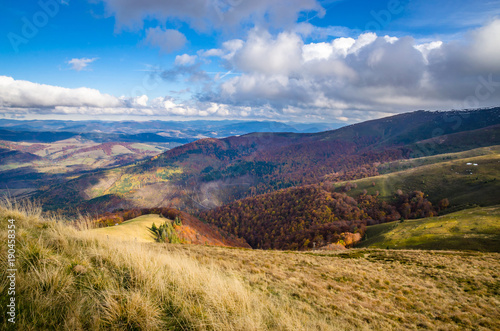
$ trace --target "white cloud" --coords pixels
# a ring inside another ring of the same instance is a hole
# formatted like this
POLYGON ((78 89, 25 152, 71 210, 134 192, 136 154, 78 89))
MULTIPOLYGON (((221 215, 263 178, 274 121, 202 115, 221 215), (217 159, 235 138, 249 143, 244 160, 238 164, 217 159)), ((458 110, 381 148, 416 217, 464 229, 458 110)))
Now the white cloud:
POLYGON ((348 53, 355 53, 366 46, 370 45, 372 43, 377 39, 377 35, 376 34, 372 32, 367 32, 369 33, 364 33, 360 35, 359 36, 355 41, 348 49, 348 53))
POLYGON ((427 64, 428 64, 428 58, 427 60, 428 55, 432 50, 437 49, 441 47, 443 43, 442 41, 433 41, 431 42, 417 45, 413 46, 422 53, 427 64))
POLYGON ((147 107, 148 105, 148 101, 149 99, 147 95, 144 95, 140 96, 130 99, 129 102, 132 107, 147 107))
POLYGON ((35 114, 41 115, 56 114, 94 116, 130 116, 134 115, 143 116, 172 116, 195 117, 218 116, 234 116, 235 112, 239 111, 239 107, 230 107, 226 105, 209 102, 190 105, 176 102, 169 97, 156 98, 150 101, 147 95, 142 95, 134 98, 122 97, 117 97, 102 93, 97 90, 88 88, 80 88, 72 89, 20 80, 16 80, 11 77, 0 76, 0 116, 5 116, 35 114))
POLYGON ((333 46, 329 43, 321 42, 323 43, 313 43, 302 46, 302 52, 303 60, 306 62, 313 60, 324 60, 329 58, 333 52, 333 46))
POLYGON ((500 68, 500 19, 498 19, 493 21, 489 24, 481 28, 471 32, 470 39, 471 37, 471 45, 470 49, 472 58, 483 67, 490 68, 494 70, 500 68))
POLYGON ((224 59, 229 60, 234 56, 234 54, 242 48, 244 44, 244 41, 239 39, 235 39, 224 42, 221 49, 212 49, 200 52, 200 56, 205 57, 220 57, 224 59))
POLYGON ((159 27, 154 28, 150 28, 146 30, 146 38, 144 39, 144 43, 160 49, 163 53, 169 53, 183 48, 187 41, 186 37, 180 32, 176 30, 170 29, 163 29, 159 27))
POLYGON ((175 59, 175 65, 193 65, 195 62, 197 58, 197 56, 195 55, 184 54, 182 55, 177 55, 175 59))
POLYGON ((221 57, 224 55, 224 51, 221 49, 211 49, 209 50, 203 50, 199 52, 200 56, 205 57, 221 57))
POLYGON ((396 40, 397 42, 399 38, 395 37, 392 37, 387 35, 385 36, 384 37, 384 38, 387 42, 392 44, 396 42, 396 40))
POLYGON ((89 64, 93 62, 99 58, 74 58, 70 60, 66 62, 66 63, 70 65, 73 70, 80 71, 85 70, 89 64))
POLYGON ((232 59, 238 68, 242 71, 260 73, 268 75, 281 74, 288 75, 299 69, 302 61, 301 49, 303 45, 302 39, 298 35, 285 32, 279 34, 275 39, 266 31, 262 31, 258 29, 254 29, 249 34, 248 40, 245 43, 236 53, 232 59))
POLYGON ((5 107, 13 107, 28 108, 35 107, 52 108, 58 106, 63 106, 76 107, 80 106, 99 107, 119 107, 123 103, 117 98, 107 94, 102 94, 97 90, 83 87, 81 88, 72 89, 36 83, 20 80, 15 80, 11 77, 4 76, 0 76, 0 106, 5 107))

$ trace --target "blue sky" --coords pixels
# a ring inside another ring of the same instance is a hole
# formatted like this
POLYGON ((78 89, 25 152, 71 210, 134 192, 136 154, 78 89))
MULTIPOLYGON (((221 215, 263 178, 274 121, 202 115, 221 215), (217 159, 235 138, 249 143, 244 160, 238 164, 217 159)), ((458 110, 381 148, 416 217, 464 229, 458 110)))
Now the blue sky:
POLYGON ((497 106, 500 99, 500 41, 500 1, 392 0, 380 1, 252 0, 194 0, 188 3, 159 0, 42 0, 4 3, 0 19, 0 116, 8 118, 127 119, 221 119, 228 118, 344 122, 351 123, 417 109, 443 109, 497 106))

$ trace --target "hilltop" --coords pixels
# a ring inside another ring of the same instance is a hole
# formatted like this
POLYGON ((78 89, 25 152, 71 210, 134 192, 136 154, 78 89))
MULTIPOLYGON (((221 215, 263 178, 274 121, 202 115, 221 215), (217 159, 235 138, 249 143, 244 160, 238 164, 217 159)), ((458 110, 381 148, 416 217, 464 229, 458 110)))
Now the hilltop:
POLYGON ((151 230, 153 225, 159 226, 166 222, 173 224, 176 219, 179 223, 172 226, 181 243, 190 244, 251 248, 243 239, 233 236, 214 226, 203 223, 197 218, 186 213, 170 209, 161 210, 123 211, 118 213, 102 215, 97 222, 100 226, 105 225, 106 226, 93 230, 99 234, 115 240, 139 242, 155 242, 156 238, 154 234, 151 230), (136 217, 128 218, 122 221, 125 214, 141 215, 136 217))

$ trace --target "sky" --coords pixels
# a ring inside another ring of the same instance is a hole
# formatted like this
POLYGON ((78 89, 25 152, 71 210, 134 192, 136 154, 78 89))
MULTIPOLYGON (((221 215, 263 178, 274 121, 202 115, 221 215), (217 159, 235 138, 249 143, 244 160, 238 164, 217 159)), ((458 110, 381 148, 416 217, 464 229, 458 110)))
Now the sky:
POLYGON ((349 124, 415 110, 445 110, 500 106, 500 0, 469 1, 461 0, 208 0, 51 0, 13 1, 1 0, 3 9, 0 14, 0 118, 29 119, 183 120, 198 119, 232 119, 343 123, 349 124))

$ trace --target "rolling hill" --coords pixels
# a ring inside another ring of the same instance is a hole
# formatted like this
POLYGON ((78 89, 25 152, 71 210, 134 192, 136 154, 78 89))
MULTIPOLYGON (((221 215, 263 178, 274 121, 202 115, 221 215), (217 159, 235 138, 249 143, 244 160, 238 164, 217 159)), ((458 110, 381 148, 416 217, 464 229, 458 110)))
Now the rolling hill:
POLYGON ((460 211, 443 216, 427 218, 416 220, 407 220, 403 222, 394 222, 370 226, 366 229, 365 239, 356 246, 361 247, 401 249, 428 249, 451 250, 467 250, 500 252, 500 205, 488 207, 474 208, 460 211))
POLYGON ((0 119, 0 127, 10 131, 37 132, 69 132, 81 134, 95 133, 128 134, 154 133, 164 137, 183 139, 194 139, 202 137, 225 137, 235 135, 240 135, 252 132, 317 132, 335 129, 344 125, 336 123, 298 123, 290 122, 286 123, 271 121, 220 120, 162 121, 155 120, 145 121, 95 121, 91 120, 79 121, 44 120, 16 120, 0 119))
POLYGON ((4 170, 13 169, 20 166, 18 165, 29 164, 35 161, 38 161, 42 159, 40 156, 25 152, 6 148, 1 148, 1 142, 0 144, 0 158, 1 162, 0 166, 0 170, 4 170))
POLYGON ((72 139, 83 139, 101 143, 110 142, 125 142, 148 143, 170 143, 176 146, 193 141, 195 139, 171 137, 167 137, 153 133, 122 134, 116 133, 107 133, 95 132, 85 133, 58 131, 19 131, 0 129, 0 140, 16 142, 48 143, 52 143, 63 140, 72 139))
POLYGON ((96 169, 103 169, 131 163, 161 153, 166 148, 156 145, 151 145, 140 143, 110 142, 104 143, 97 143, 79 138, 72 138, 48 143, 36 143, 4 141, 0 140, 0 194, 15 195, 45 188, 56 183, 66 182, 68 179, 96 169))

